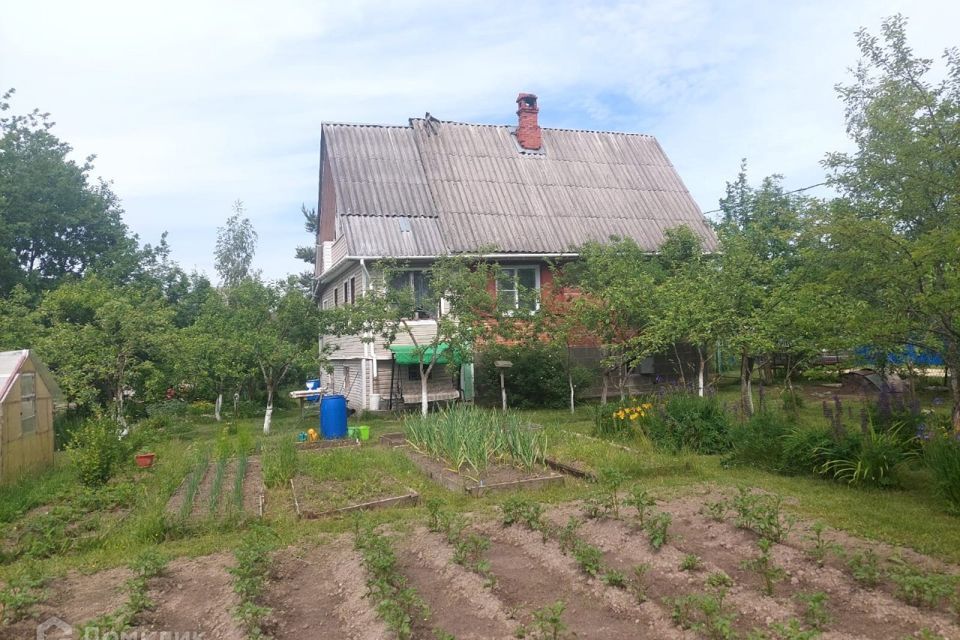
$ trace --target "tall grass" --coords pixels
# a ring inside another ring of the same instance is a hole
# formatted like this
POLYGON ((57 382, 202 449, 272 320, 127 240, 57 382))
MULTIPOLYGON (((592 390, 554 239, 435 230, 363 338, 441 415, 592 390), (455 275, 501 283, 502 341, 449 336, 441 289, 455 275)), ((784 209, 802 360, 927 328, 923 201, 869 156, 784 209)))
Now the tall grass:
POLYGON ((207 470, 209 463, 210 452, 209 449, 202 449, 197 454, 196 461, 190 474, 187 478, 187 483, 180 515, 185 518, 190 515, 195 497, 207 470))
POLYGON ((209 497, 208 510, 211 515, 215 514, 219 506, 225 472, 229 457, 221 455, 217 461, 214 478, 212 483, 209 497))
POLYGON ((236 511, 243 511, 244 505, 244 486, 245 476, 248 465, 248 457, 246 452, 241 450, 238 456, 234 480, 233 495, 233 504, 236 511))
POLYGON ((924 462, 931 471, 934 481, 934 488, 937 494, 948 502, 950 510, 956 514, 960 514, 960 443, 955 436, 940 433, 924 445, 924 462))
POLYGON ((493 463, 509 463, 528 468, 545 459, 546 435, 543 430, 533 430, 517 413, 507 413, 461 405, 425 417, 419 416, 408 418, 405 423, 408 439, 420 451, 431 456, 444 459, 458 470, 466 466, 478 472, 493 463))
POLYGON ((265 484, 272 488, 286 484, 296 475, 298 466, 297 451, 294 441, 288 438, 282 438, 269 443, 264 446, 262 457, 262 471, 265 484))

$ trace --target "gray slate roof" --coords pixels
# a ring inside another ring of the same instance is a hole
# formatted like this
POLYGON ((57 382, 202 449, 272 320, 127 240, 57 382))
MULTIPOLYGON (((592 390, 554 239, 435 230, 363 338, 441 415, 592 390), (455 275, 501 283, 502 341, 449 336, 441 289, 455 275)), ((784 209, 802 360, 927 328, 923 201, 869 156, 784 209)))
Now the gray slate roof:
POLYGON ((337 213, 352 256, 428 256, 471 251, 490 246, 503 253, 559 253, 573 251, 587 240, 607 241, 611 236, 631 237, 644 249, 654 251, 662 243, 666 229, 686 224, 703 239, 705 250, 716 250, 716 237, 655 138, 646 135, 542 128, 542 152, 527 152, 518 146, 511 127, 410 119, 410 126, 324 124, 322 131, 336 193, 337 213))

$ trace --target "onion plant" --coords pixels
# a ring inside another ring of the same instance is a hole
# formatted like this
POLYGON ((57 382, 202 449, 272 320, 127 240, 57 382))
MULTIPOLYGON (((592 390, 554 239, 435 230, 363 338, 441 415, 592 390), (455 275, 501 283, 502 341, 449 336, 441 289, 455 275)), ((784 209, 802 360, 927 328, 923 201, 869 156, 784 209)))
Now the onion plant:
POLYGON ((502 463, 515 464, 527 468, 545 460, 546 438, 544 431, 532 429, 518 414, 482 409, 470 406, 459 405, 425 417, 419 416, 409 418, 405 424, 408 439, 421 453, 445 460, 458 471, 465 466, 479 473, 490 464, 502 463))

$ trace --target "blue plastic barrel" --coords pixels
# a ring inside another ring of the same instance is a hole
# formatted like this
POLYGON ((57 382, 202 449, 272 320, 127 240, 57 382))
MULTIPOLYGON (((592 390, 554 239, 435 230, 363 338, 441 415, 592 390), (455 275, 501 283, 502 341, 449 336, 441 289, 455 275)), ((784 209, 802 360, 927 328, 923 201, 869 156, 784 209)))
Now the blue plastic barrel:
POLYGON ((320 407, 320 423, 322 438, 329 439, 343 438, 347 436, 347 401, 344 395, 324 395, 321 400, 320 407))

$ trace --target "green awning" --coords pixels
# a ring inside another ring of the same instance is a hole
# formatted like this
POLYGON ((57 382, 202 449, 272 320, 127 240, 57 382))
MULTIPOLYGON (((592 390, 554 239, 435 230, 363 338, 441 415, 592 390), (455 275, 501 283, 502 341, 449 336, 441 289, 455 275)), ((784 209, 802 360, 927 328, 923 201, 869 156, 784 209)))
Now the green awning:
MULTIPOLYGON (((432 360, 434 353, 434 347, 421 348, 405 345, 392 345, 388 348, 393 352, 395 361, 399 364, 404 365, 418 365, 420 362, 420 351, 423 355, 423 362, 428 363, 432 360)), ((449 349, 449 344, 442 343, 436 346, 437 353, 436 364, 447 364, 454 360, 453 354, 449 349)))

